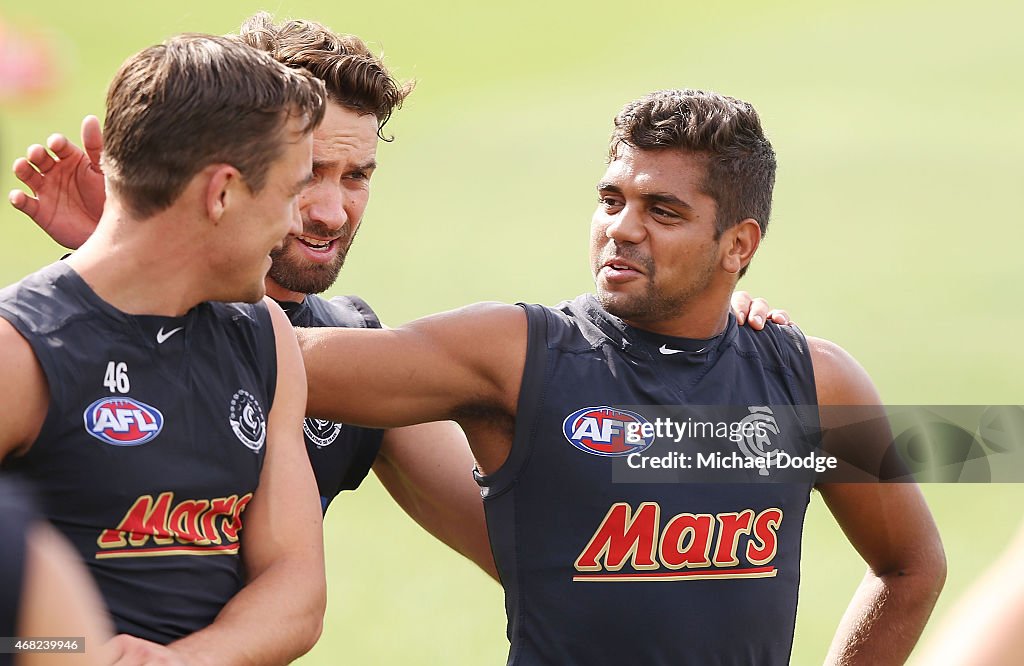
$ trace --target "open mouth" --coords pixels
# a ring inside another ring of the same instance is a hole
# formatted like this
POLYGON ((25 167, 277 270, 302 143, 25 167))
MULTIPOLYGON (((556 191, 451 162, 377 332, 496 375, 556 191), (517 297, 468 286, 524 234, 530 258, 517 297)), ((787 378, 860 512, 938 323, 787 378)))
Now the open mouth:
POLYGON ((642 274, 643 272, 633 264, 627 263, 619 258, 616 257, 609 260, 603 264, 602 268, 607 269, 612 272, 622 274, 642 274))
POLYGON ((296 239, 307 248, 313 252, 326 253, 330 252, 332 250, 337 239, 331 240, 323 240, 307 236, 297 236, 296 239))

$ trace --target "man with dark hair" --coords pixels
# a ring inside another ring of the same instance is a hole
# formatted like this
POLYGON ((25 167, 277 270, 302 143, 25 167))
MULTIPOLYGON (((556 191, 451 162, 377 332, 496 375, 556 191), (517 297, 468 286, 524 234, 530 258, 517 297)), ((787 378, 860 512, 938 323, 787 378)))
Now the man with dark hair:
MULTIPOLYGON (((381 327, 375 312, 361 299, 352 295, 325 300, 315 295, 329 288, 336 279, 360 225, 369 197, 371 179, 376 169, 376 148, 386 123, 412 89, 411 84, 400 85, 359 37, 336 34, 317 22, 296 20, 275 24, 267 13, 260 13, 247 20, 233 38, 268 54, 287 66, 307 71, 324 82, 327 95, 324 120, 313 134, 313 177, 298 196, 302 227, 271 252, 273 263, 264 283, 269 296, 277 300, 295 326, 381 327)), ((371 466, 397 503, 429 532, 495 576, 478 488, 469 476, 474 462, 462 433, 451 421, 382 430, 307 418, 303 425, 307 452, 317 479, 323 511, 340 492, 358 488, 371 466)), ((97 118, 87 117, 82 126, 84 153, 58 134, 47 141, 57 160, 38 145, 29 148, 28 157, 15 162, 15 175, 36 193, 38 200, 16 191, 10 201, 62 245, 74 250, 90 236, 104 207, 104 174, 99 167, 104 141, 97 118)))
MULTIPOLYGON (((777 428, 757 445, 800 454, 818 434, 818 406, 878 404, 879 397, 865 371, 841 348, 788 327, 740 328, 729 311, 729 296, 759 246, 769 216, 776 158, 751 105, 728 97, 698 90, 657 91, 631 104, 617 118, 608 168, 598 187, 600 200, 591 225, 591 256, 597 292, 557 306, 478 304, 386 331, 299 329, 309 380, 309 414, 387 427, 451 417, 461 425, 475 454, 495 560, 506 592, 511 664, 625 663, 784 664, 789 660, 795 622, 803 517, 813 485, 869 568, 833 642, 831 664, 903 664, 931 612, 946 572, 941 542, 919 489, 911 484, 816 483, 812 477, 781 483, 740 471, 745 482, 650 482, 650 477, 624 476, 615 459, 639 464, 656 439, 660 455, 672 454, 663 439, 626 437, 668 406, 744 406, 752 421, 769 419, 777 428)), ((727 439, 712 441, 718 454, 752 460, 760 456, 727 439)), ((832 427, 832 412, 821 409, 821 427, 832 427)))
POLYGON ((298 435, 304 411, 304 373, 292 330, 279 307, 263 296, 270 252, 299 227, 298 196, 311 178, 312 132, 324 117, 323 83, 235 41, 202 35, 181 35, 135 54, 119 70, 108 91, 104 163, 111 194, 95 232, 74 255, 0 291, 0 362, 6 373, 0 398, 9 408, 0 413, 0 460, 37 486, 45 514, 72 542, 96 579, 117 628, 118 663, 277 664, 289 662, 311 648, 319 634, 326 601, 321 520, 312 474, 298 435))
MULTIPOLYGON (((296 20, 275 24, 269 14, 259 13, 244 22, 237 38, 288 66, 304 69, 324 82, 328 99, 324 122, 314 131, 313 178, 299 197, 303 228, 272 252, 273 263, 266 279, 267 294, 279 302, 294 326, 380 328, 380 321, 367 303, 354 295, 327 300, 315 296, 334 284, 358 229, 369 198, 371 176, 375 172, 377 139, 385 139, 382 129, 413 88, 410 84, 400 85, 359 37, 339 34, 314 21, 296 20)), ((463 434, 455 424, 446 421, 380 430, 309 417, 304 422, 306 448, 315 473, 324 510, 339 492, 357 488, 371 467, 397 503, 425 529, 496 577, 478 488, 469 475, 474 463, 463 434)), ((103 208, 103 174, 98 168, 102 143, 97 119, 89 117, 83 125, 84 153, 58 134, 48 141, 58 160, 51 158, 41 146, 33 146, 15 165, 15 174, 38 195, 38 202, 19 192, 12 193, 12 203, 61 244, 74 249, 90 234, 103 208)), ((737 314, 752 314, 752 326, 761 327, 766 316, 781 324, 788 319, 782 310, 769 313, 765 301, 737 295, 737 314)))

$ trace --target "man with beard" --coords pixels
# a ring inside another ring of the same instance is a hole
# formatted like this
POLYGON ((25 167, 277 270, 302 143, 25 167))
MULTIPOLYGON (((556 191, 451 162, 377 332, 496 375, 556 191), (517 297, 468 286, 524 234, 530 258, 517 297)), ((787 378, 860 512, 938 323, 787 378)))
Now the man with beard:
POLYGON ((231 39, 186 33, 141 51, 124 62, 110 85, 106 102, 108 200, 94 233, 69 260, 56 262, 0 291, 0 364, 6 375, 0 387, 0 457, 5 467, 35 485, 44 515, 71 541, 99 587, 119 635, 112 641, 117 664, 284 664, 307 652, 319 637, 326 600, 321 513, 315 493, 315 482, 300 438, 305 377, 293 330, 280 308, 264 296, 271 251, 299 229, 298 195, 311 178, 312 132, 323 118, 326 93, 322 82, 231 39))
MULTIPOLYGON (((244 23, 238 36, 244 43, 269 53, 287 66, 304 68, 325 83, 329 97, 324 122, 314 131, 313 180, 299 196, 304 229, 272 254, 273 263, 266 279, 267 294, 280 303, 293 325, 303 327, 381 328, 378 318, 364 300, 352 295, 325 300, 316 295, 334 284, 363 218, 376 165, 376 147, 388 120, 412 89, 399 84, 359 37, 335 34, 318 22, 295 20, 275 25, 268 13, 257 14, 244 23)), ((317 479, 324 511, 339 491, 356 489, 371 467, 398 504, 425 529, 496 577, 479 489, 470 476, 474 461, 462 431, 453 422, 445 421, 386 429, 365 428, 325 419, 307 418, 303 424, 307 450, 317 479)), ((63 246, 73 249, 90 235, 103 206, 103 176, 99 168, 102 142, 98 121, 90 116, 83 124, 83 152, 57 134, 47 142, 56 160, 40 144, 29 148, 27 158, 15 162, 15 175, 37 195, 37 200, 15 190, 10 201, 63 246)), ((789 320, 784 310, 769 310, 766 302, 741 292, 735 296, 736 315, 760 330, 766 318, 782 324, 789 320)))
MULTIPOLYGON (((413 87, 399 84, 359 37, 336 34, 317 22, 298 20, 275 24, 266 12, 247 19, 235 38, 291 67, 304 69, 324 82, 328 96, 324 119, 313 134, 313 178, 299 195, 302 233, 290 235, 271 255, 273 262, 265 281, 268 295, 278 301, 294 326, 335 326, 378 329, 381 325, 373 310, 359 297, 347 296, 326 300, 316 295, 334 284, 360 225, 369 197, 371 179, 376 169, 376 148, 386 123, 413 87)), ((495 576, 478 489, 470 476, 474 464, 463 434, 453 422, 441 422, 384 430, 307 417, 303 426, 307 452, 315 472, 323 511, 341 491, 357 489, 371 467, 399 505, 432 534, 495 576)), ((103 140, 97 118, 90 116, 82 123, 83 152, 58 134, 48 140, 52 156, 40 145, 29 147, 27 158, 16 161, 14 172, 39 198, 12 191, 10 201, 62 245, 74 250, 92 234, 104 204, 104 178, 100 168, 103 140)))
MULTIPOLYGON (((478 304, 384 331, 299 329, 309 379, 309 414, 389 427, 450 417, 461 425, 476 458, 494 556, 506 593, 511 664, 626 663, 787 664, 795 626, 803 517, 814 486, 869 569, 836 634, 829 659, 834 664, 903 664, 933 608, 945 574, 944 554, 934 523, 916 484, 822 483, 806 476, 782 483, 750 473, 741 484, 696 480, 651 483, 648 477, 617 477, 616 457, 628 460, 656 442, 635 443, 623 435, 667 406, 740 406, 762 416, 771 408, 785 427, 773 441, 780 449, 806 451, 818 433, 818 406, 879 404, 879 396, 864 370, 839 346, 787 327, 739 328, 729 310, 729 297, 758 247, 770 216, 776 157, 751 104, 713 93, 688 89, 657 91, 627 105, 615 120, 607 170, 597 187, 599 202, 591 224, 591 258, 597 292, 555 306, 478 304)), ((833 428, 835 411, 820 411, 821 427, 833 428)))

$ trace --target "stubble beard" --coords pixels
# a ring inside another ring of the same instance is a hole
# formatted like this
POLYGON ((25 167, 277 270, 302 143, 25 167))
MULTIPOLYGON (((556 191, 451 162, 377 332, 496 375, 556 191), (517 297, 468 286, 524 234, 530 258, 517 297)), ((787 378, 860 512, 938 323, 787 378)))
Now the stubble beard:
POLYGON ((316 264, 291 254, 290 242, 283 249, 271 251, 272 264, 267 275, 273 282, 289 291, 306 294, 319 294, 331 287, 337 279, 344 264, 347 254, 355 240, 355 234, 348 236, 346 224, 346 233, 335 242, 345 245, 339 248, 337 255, 333 261, 327 264, 316 264))
POLYGON ((641 325, 658 323, 675 318, 687 312, 691 302, 708 289, 714 276, 714 264, 709 261, 702 266, 699 273, 686 285, 668 294, 655 283, 656 268, 651 260, 640 261, 620 253, 623 257, 642 265, 646 273, 647 284, 642 293, 636 294, 618 293, 602 290, 598 281, 597 292, 598 301, 607 312, 625 321, 641 325))

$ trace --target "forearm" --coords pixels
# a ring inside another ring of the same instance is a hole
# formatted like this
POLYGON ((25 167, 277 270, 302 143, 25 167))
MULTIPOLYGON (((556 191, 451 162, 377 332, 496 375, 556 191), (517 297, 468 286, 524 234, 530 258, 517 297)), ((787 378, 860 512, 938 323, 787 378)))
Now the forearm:
POLYGON ((845 666, 864 665, 878 666, 904 664, 912 651, 931 613, 942 587, 945 575, 944 567, 930 567, 917 570, 906 568, 879 575, 869 570, 862 581, 844 615, 832 643, 825 663, 831 666, 845 666))
POLYGON ((452 422, 438 422, 390 430, 385 435, 381 450, 373 466, 374 472, 399 506, 418 524, 436 538, 472 561, 495 580, 497 575, 489 543, 480 491, 472 476, 474 461, 461 430, 452 422))
POLYGON ((408 480, 402 478, 400 473, 390 465, 377 463, 374 470, 378 478, 405 513, 430 534, 477 565, 493 579, 499 580, 485 531, 482 537, 477 526, 483 527, 482 505, 478 514, 466 515, 458 510, 436 504, 410 487, 408 480))
POLYGON ((200 666, 269 666, 288 663, 310 650, 320 635, 326 603, 322 576, 323 564, 295 558, 272 565, 246 585, 223 609, 213 624, 170 645, 173 650, 183 656, 189 664, 200 666))

